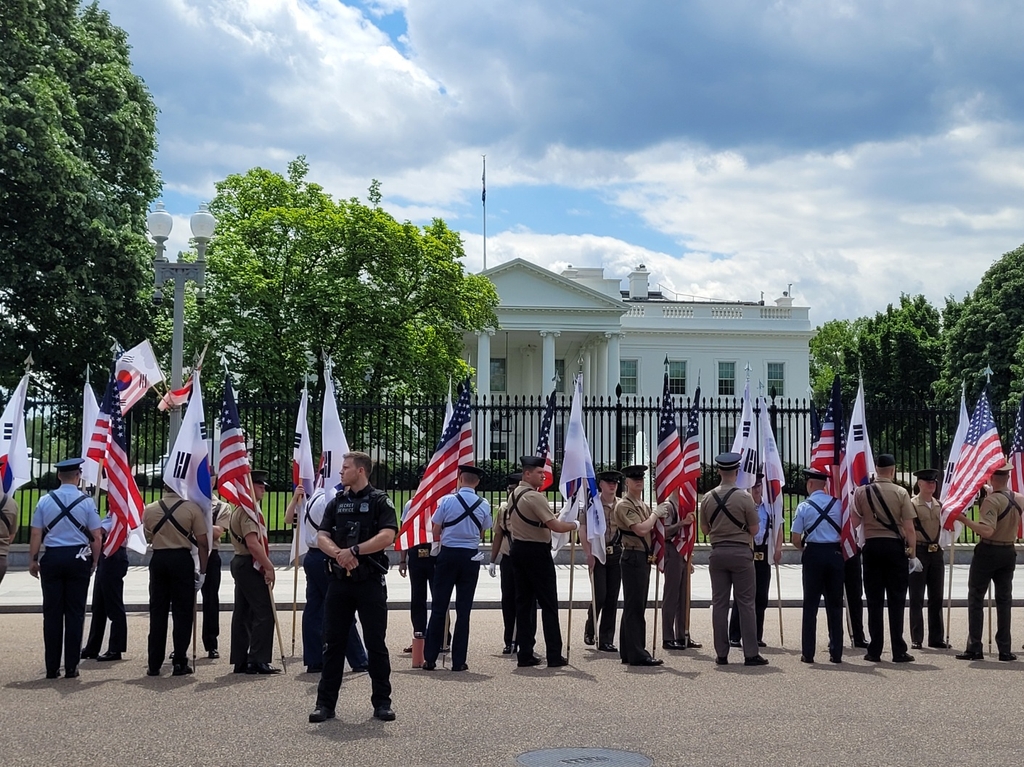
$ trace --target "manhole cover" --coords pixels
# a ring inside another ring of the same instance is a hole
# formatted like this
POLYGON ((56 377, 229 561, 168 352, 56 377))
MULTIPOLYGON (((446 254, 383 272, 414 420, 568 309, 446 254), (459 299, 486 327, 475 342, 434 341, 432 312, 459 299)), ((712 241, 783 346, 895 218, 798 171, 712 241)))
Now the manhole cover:
POLYGON ((517 763, 526 767, 557 767, 577 765, 594 765, 598 767, 651 767, 654 761, 641 753, 601 748, 559 748, 527 752, 517 757, 517 763))

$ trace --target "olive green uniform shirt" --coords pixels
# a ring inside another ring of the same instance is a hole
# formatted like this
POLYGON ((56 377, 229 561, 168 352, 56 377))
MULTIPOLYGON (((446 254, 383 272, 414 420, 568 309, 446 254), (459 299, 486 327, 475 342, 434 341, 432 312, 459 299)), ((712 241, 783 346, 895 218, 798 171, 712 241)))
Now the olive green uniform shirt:
POLYGON ((864 539, 883 538, 903 540, 902 524, 904 520, 913 520, 917 516, 906 489, 887 478, 877 478, 874 482, 856 488, 854 495, 854 504, 863 521, 864 539), (877 495, 874 488, 878 490, 884 503, 884 508, 877 495), (895 523, 896 532, 885 525, 895 523))
POLYGON ((1016 541, 1021 515, 1017 509, 1024 507, 1024 495, 1007 490, 994 492, 988 495, 982 503, 979 513, 978 521, 993 527, 995 531, 991 537, 983 540, 999 543, 1012 543, 1016 541), (1011 496, 1018 508, 1012 508, 1010 502, 1011 496))
POLYGON ((511 535, 514 541, 550 543, 551 533, 545 522, 558 518, 551 509, 546 496, 536 490, 526 482, 522 482, 514 491, 509 501, 509 506, 505 516, 505 528, 511 535))
POLYGON ((704 495, 699 508, 699 516, 701 529, 712 544, 727 542, 733 542, 751 545, 752 541, 751 530, 758 526, 758 514, 752 498, 748 492, 738 488, 726 500, 726 496, 737 486, 731 484, 722 483, 714 490, 704 495), (716 513, 718 506, 717 496, 725 501, 725 507, 736 522, 729 518, 724 511, 716 513))
POLYGON ((0 509, 0 514, 4 518, 0 520, 0 556, 7 556, 8 554, 10 545, 13 540, 18 529, 18 508, 12 496, 7 496, 5 501, 0 509))
POLYGON ((196 536, 206 534, 206 521, 202 509, 194 502, 184 501, 175 492, 165 492, 161 500, 147 505, 143 512, 143 523, 145 531, 151 542, 154 550, 173 549, 191 549, 192 542, 185 536, 169 521, 161 525, 159 531, 154 534, 156 528, 165 515, 164 506, 168 511, 181 502, 173 514, 175 520, 185 532, 196 536))
POLYGON ((258 537, 261 533, 259 524, 240 506, 234 506, 230 514, 228 526, 230 538, 235 555, 251 555, 245 540, 247 534, 255 532, 258 537))
POLYGON ((930 506, 918 495, 914 495, 911 501, 916 517, 915 529, 917 530, 917 544, 938 544, 941 527, 941 502, 937 499, 932 499, 930 506))
POLYGON ((627 495, 618 500, 614 511, 615 525, 622 533, 622 549, 641 550, 649 553, 651 549, 651 537, 649 532, 643 536, 638 536, 631 531, 632 526, 646 521, 651 515, 651 509, 644 501, 635 499, 627 495))

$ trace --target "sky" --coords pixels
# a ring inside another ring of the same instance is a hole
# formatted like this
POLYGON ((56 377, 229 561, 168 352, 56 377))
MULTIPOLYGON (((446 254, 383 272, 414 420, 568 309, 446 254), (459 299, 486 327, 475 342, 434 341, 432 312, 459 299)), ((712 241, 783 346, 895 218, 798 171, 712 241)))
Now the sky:
POLYGON ((922 293, 940 308, 946 296, 964 297, 996 259, 1024 242, 1024 6, 1014 0, 773 0, 144 0, 98 0, 129 37, 134 69, 146 82, 159 109, 157 166, 164 181, 163 200, 177 221, 168 247, 185 249, 190 212, 214 195, 214 182, 257 166, 284 172, 289 161, 305 154, 312 179, 336 197, 365 197, 372 178, 382 181, 383 205, 397 217, 423 224, 438 216, 463 235, 468 271, 483 269, 482 155, 487 162, 487 267, 520 257, 552 269, 603 266, 607 276, 624 277, 642 262, 671 297, 772 301, 791 285, 796 304, 810 306, 813 324, 875 313, 904 294, 922 293))

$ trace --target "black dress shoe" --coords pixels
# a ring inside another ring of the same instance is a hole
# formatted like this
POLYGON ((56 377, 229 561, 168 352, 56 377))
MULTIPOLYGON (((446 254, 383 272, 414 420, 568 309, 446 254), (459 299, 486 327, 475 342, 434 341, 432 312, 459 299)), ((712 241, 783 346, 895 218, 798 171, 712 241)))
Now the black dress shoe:
POLYGON ((403 649, 403 654, 411 654, 413 649, 411 645, 403 649))
POLYGON ((618 649, 615 645, 611 644, 600 644, 597 649, 602 652, 617 653, 618 649))
POLYGON ((911 645, 911 649, 918 650, 924 649, 923 648, 923 646, 921 642, 913 642, 911 645))
POLYGON ((368 665, 360 665, 358 666, 353 666, 351 669, 352 672, 359 673, 368 671, 368 665))
POLYGON ((335 710, 317 706, 309 715, 308 719, 310 723, 321 723, 329 719, 335 718, 335 710))
POLYGON ((233 665, 233 669, 232 673, 238 674, 242 674, 247 672, 248 664, 246 663, 237 663, 233 665))
POLYGON ((506 644, 502 650, 502 655, 509 655, 513 653, 513 644, 506 644))
POLYGON ((517 665, 519 667, 531 667, 536 666, 540 664, 540 658, 534 656, 529 658, 522 658, 518 660, 517 665))
POLYGON ((800 655, 800 662, 807 664, 811 664, 815 661, 813 661, 813 657, 809 657, 804 655, 800 655))
POLYGON ((702 648, 702 644, 693 640, 693 639, 687 637, 684 643, 685 645, 684 649, 698 649, 702 648))
POLYGON ((322 665, 314 664, 306 667, 306 673, 321 673, 323 669, 322 665))
POLYGON ((837 664, 841 664, 842 660, 841 656, 837 655, 830 655, 828 660, 832 663, 837 664))
POLYGON ((742 646, 742 642, 739 640, 730 639, 729 642, 730 647, 736 648, 740 648, 742 646))
POLYGON ((159 676, 161 672, 159 668, 148 667, 147 671, 147 675, 152 677, 159 676))
POLYGON ((60 677, 59 671, 46 671, 46 679, 56 679, 60 677))
POLYGON ((98 651, 91 651, 83 648, 80 654, 80 659, 97 659, 99 654, 98 651))
POLYGON ((667 640, 663 642, 663 649, 668 650, 682 650, 687 648, 684 642, 676 640, 667 640))
POLYGON ((390 705, 382 705, 375 708, 373 716, 382 721, 394 721, 396 717, 395 713, 390 705))
POLYGON ((219 651, 215 649, 208 651, 207 656, 210 659, 218 659, 220 656, 219 651))
POLYGON ((960 660, 975 661, 979 661, 984 659, 984 654, 981 652, 977 652, 965 651, 964 653, 956 654, 955 658, 960 660))
POLYGON ((951 649, 952 645, 947 642, 944 641, 936 643, 929 643, 928 646, 929 648, 938 649, 951 649))
POLYGON ((631 663, 631 666, 653 667, 663 665, 664 661, 661 659, 651 657, 647 657, 637 662, 631 663))
POLYGON ((65 675, 66 680, 67 679, 77 678, 81 675, 77 667, 70 669, 66 670, 65 675))
POLYGON ((120 652, 109 651, 96 657, 97 661, 103 662, 112 661, 118 661, 122 660, 122 653, 120 652))
POLYGON ((761 655, 757 655, 745 658, 744 663, 745 666, 761 666, 768 665, 769 661, 761 655))
POLYGON ((869 653, 863 656, 864 661, 872 662, 876 663, 881 662, 881 657, 878 655, 872 655, 869 653))
POLYGON ((268 663, 263 662, 261 663, 249 663, 246 669, 246 673, 252 675, 267 675, 280 673, 280 669, 274 667, 268 663))
POLYGON ((425 671, 434 671, 436 668, 436 662, 424 661, 420 668, 425 671))
POLYGON ((172 676, 181 676, 188 675, 193 673, 193 669, 186 663, 180 663, 182 664, 175 663, 173 667, 172 676))
POLYGON ((999 661, 1009 662, 1016 661, 1018 657, 1014 654, 1009 652, 1000 652, 998 656, 999 661))
POLYGON ((716 665, 723 666, 728 664, 728 656, 717 656, 715 660, 716 665))
POLYGON ((912 662, 915 660, 914 656, 907 653, 902 653, 898 655, 894 655, 892 659, 894 663, 905 663, 912 662))
POLYGON ((759 639, 757 643, 759 648, 767 647, 767 645, 764 641, 760 640, 759 639))
POLYGON ((595 639, 593 635, 584 635, 583 641, 585 645, 590 646, 595 646, 595 639))
POLYGON ((464 663, 456 666, 453 666, 451 670, 454 672, 468 671, 469 669, 468 664, 464 663))
POLYGON ((854 640, 853 644, 854 648, 863 649, 867 649, 869 645, 865 640, 862 639, 858 640, 854 640))
POLYGON ((547 668, 553 668, 567 666, 569 663, 568 659, 562 656, 552 659, 547 661, 547 668))

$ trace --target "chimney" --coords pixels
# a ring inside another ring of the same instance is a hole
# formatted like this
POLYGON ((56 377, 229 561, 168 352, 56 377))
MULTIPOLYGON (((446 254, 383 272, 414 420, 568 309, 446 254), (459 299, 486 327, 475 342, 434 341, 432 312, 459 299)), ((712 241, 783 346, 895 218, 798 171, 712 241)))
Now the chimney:
POLYGON ((561 273, 561 277, 562 276, 568 279, 575 280, 578 274, 578 270, 574 268, 570 263, 561 273))
POLYGON ((790 295, 790 293, 788 290, 783 292, 783 295, 775 300, 776 305, 780 307, 793 307, 793 299, 790 295))
POLYGON ((649 285, 648 281, 649 277, 649 273, 645 268, 644 264, 640 264, 629 276, 629 296, 631 300, 647 300, 649 296, 649 285))

